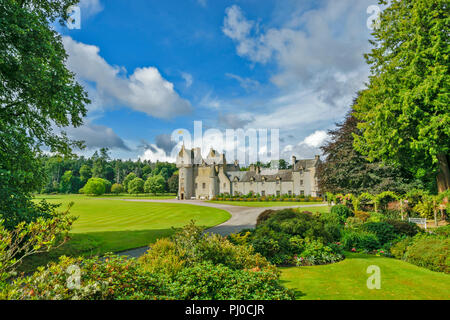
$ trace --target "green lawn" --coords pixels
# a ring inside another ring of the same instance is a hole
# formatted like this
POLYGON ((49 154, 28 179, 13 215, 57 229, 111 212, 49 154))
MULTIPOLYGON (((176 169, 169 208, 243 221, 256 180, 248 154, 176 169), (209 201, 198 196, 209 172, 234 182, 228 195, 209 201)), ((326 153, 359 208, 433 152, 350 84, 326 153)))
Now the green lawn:
POLYGON ((281 280, 286 287, 296 290, 298 299, 315 300, 338 300, 342 299, 351 300, 355 299, 368 300, 390 299, 388 300, 425 299, 450 299, 450 275, 431 271, 396 259, 360 254, 346 253, 347 258, 339 263, 321 266, 280 268, 282 272, 281 280), (367 288, 366 282, 370 274, 366 273, 367 267, 371 265, 379 266, 381 274, 381 288, 371 290, 367 288))
POLYGON ((310 206, 320 204, 324 204, 321 202, 314 202, 282 201, 211 201, 213 200, 207 202, 222 204, 238 206, 257 207, 278 207, 299 206, 310 206))
POLYGON ((115 252, 148 245, 159 238, 168 236, 173 233, 172 227, 178 228, 188 224, 190 220, 195 220, 197 225, 211 227, 224 222, 230 218, 230 214, 223 210, 186 204, 160 203, 122 201, 118 198, 90 197, 82 195, 54 195, 36 197, 36 201, 44 198, 53 203, 62 203, 62 210, 72 201, 75 203, 71 210, 71 214, 80 217, 74 224, 69 242, 47 254, 38 255, 27 260, 23 268, 29 270, 50 260, 54 260, 61 255, 85 256, 103 254, 107 252, 115 252))

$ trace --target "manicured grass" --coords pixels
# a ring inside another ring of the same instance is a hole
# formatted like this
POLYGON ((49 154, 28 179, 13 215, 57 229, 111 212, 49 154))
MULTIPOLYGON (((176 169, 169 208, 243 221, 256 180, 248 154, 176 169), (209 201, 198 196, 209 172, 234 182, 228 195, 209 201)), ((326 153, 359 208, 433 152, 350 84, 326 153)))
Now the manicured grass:
POLYGON ((257 207, 279 207, 298 206, 303 205, 310 206, 319 204, 323 204, 323 202, 315 202, 283 201, 209 201, 207 202, 222 204, 238 206, 257 207))
POLYGON ((224 222, 230 218, 230 214, 223 210, 213 208, 184 204, 122 201, 118 198, 89 197, 82 195, 53 195, 36 197, 36 200, 44 199, 53 203, 62 203, 61 211, 72 201, 75 203, 70 212, 79 218, 74 224, 71 234, 71 240, 62 246, 48 253, 35 256, 28 259, 23 268, 29 270, 50 260, 54 260, 61 255, 79 256, 99 255, 109 252, 115 252, 145 246, 155 241, 159 238, 169 236, 175 231, 171 228, 180 228, 195 219, 197 225, 211 227, 224 222))
POLYGON ((430 299, 450 299, 450 275, 431 271, 396 259, 363 254, 346 253, 347 258, 339 263, 321 266, 280 268, 282 272, 281 280, 286 287, 296 290, 298 299, 315 300, 351 300, 355 299, 368 300, 378 300, 387 299, 391 300, 430 299), (370 265, 379 266, 381 275, 381 289, 368 289, 366 283, 368 278, 371 274, 365 273, 370 265))

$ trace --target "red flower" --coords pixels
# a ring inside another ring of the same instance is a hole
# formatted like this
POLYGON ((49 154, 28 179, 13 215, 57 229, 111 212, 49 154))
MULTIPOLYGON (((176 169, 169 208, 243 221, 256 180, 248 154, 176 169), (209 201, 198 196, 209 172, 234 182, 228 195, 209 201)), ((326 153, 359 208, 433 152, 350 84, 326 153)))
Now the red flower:
POLYGON ((356 248, 352 248, 351 250, 352 252, 356 252, 356 248))

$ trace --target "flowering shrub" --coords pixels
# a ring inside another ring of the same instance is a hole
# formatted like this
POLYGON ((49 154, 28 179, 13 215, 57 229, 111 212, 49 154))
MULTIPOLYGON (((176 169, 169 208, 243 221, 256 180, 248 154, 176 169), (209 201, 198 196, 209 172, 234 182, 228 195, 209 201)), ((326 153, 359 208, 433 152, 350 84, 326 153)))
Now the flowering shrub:
POLYGON ((109 255, 102 259, 97 257, 89 259, 61 257, 58 263, 50 263, 47 268, 41 267, 31 276, 18 279, 0 294, 0 298, 7 299, 36 300, 99 300, 122 299, 166 299, 170 295, 163 276, 144 272, 134 260, 128 260, 123 257, 109 255), (79 271, 80 281, 77 280, 77 267, 79 271))

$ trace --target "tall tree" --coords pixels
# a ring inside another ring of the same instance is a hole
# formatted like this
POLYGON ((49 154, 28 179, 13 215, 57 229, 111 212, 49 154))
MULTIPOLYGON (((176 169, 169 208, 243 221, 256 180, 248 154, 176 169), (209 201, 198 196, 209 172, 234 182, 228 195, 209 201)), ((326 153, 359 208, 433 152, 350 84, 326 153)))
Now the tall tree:
POLYGON ((86 112, 85 104, 89 103, 86 92, 76 81, 74 76, 66 67, 66 54, 60 35, 49 25, 58 18, 67 19, 67 7, 78 2, 77 0, 0 0, 0 211, 0 215, 6 220, 5 225, 9 228, 21 221, 29 221, 36 212, 36 207, 30 199, 30 192, 41 189, 45 179, 39 157, 43 145, 49 148, 52 152, 69 155, 73 146, 81 146, 82 142, 70 141, 64 133, 60 134, 54 128, 64 129, 69 126, 79 127, 86 112))
MULTIPOLYGON (((444 191, 450 187, 449 159, 450 143, 450 126, 449 29, 449 0, 392 0, 390 5, 381 13, 378 27, 374 28, 371 52, 365 56, 371 70, 370 82, 367 89, 361 94, 355 107, 355 116, 360 122, 358 126, 362 133, 355 138, 355 147, 371 160, 379 159, 396 164, 408 169, 418 178, 424 178, 431 174, 436 177, 438 191, 444 191)), ((386 5, 388 1, 382 0, 379 4, 386 5)))
POLYGON ((337 128, 328 132, 330 139, 322 148, 324 159, 319 165, 318 170, 318 177, 320 189, 334 193, 349 193, 360 194, 368 191, 378 193, 388 190, 394 191, 400 193, 405 193, 409 189, 413 187, 422 187, 421 183, 414 180, 407 171, 400 168, 378 162, 369 162, 366 157, 362 155, 354 149, 353 145, 354 141, 353 135, 359 133, 357 126, 358 121, 350 111, 342 123, 336 124, 337 128))

